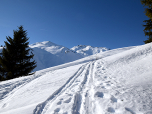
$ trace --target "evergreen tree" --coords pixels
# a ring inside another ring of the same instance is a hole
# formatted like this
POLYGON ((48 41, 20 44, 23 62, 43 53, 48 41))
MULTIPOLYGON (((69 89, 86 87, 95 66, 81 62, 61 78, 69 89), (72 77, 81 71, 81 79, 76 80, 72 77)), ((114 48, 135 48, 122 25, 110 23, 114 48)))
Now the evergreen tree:
POLYGON ((148 20, 142 21, 146 23, 145 25, 142 25, 146 28, 144 30, 145 36, 149 36, 149 38, 148 39, 144 41, 144 43, 148 43, 152 42, 152 0, 141 0, 141 3, 145 6, 147 6, 146 10, 145 8, 145 13, 148 18, 151 18, 148 20))
POLYGON ((2 66, 0 63, 0 81, 2 81, 6 80, 5 73, 7 73, 3 71, 2 66))
POLYGON ((28 38, 27 37, 27 33, 23 28, 22 26, 21 26, 17 28, 19 28, 19 30, 15 30, 13 31, 14 33, 13 38, 9 37, 10 36, 6 37, 7 41, 5 41, 6 48, 3 48, 2 55, 0 58, 0 65, 1 63, 0 72, 0 76, 4 78, 5 79, 9 79, 16 78, 16 77, 28 75, 36 66, 36 62, 34 61, 30 61, 33 57, 34 55, 28 45, 29 45, 28 38))
POLYGON ((141 2, 144 6, 148 6, 147 7, 145 10, 146 17, 147 15, 151 20, 152 18, 152 0, 141 0, 141 2))
POLYGON ((149 36, 149 38, 143 42, 145 42, 145 44, 148 43, 152 42, 152 20, 150 19, 148 20, 143 21, 147 24, 143 25, 145 28, 144 30, 145 36, 149 36))

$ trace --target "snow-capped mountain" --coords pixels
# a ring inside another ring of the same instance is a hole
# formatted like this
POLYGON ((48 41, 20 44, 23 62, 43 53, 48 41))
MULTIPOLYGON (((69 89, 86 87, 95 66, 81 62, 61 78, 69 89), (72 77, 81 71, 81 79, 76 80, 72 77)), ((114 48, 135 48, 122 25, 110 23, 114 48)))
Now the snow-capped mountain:
POLYGON ((62 64, 76 60, 81 58, 83 57, 79 54, 75 53, 71 50, 63 46, 59 45, 58 45, 49 41, 45 41, 43 42, 38 42, 34 44, 29 45, 29 47, 33 50, 34 56, 34 61, 35 59, 37 63, 37 67, 34 69, 35 71, 50 67, 62 64))
MULTIPOLYGON (((101 53, 108 50, 107 48, 99 47, 95 47, 83 45, 74 46, 73 48, 69 49, 63 46, 59 45, 56 44, 49 41, 45 41, 41 42, 38 42, 34 44, 29 45, 29 47, 33 50, 34 56, 33 60, 34 59, 37 63, 37 67, 33 70, 36 71, 47 68, 62 64, 69 62, 76 61, 74 60, 80 59, 87 56, 92 55, 99 53, 101 53)), ((1 46, 0 49, 0 53, 1 53, 3 48, 1 46)))
POLYGON ((77 45, 79 46, 75 46, 72 48, 70 49, 72 50, 77 53, 78 53, 84 57, 96 54, 101 53, 108 50, 107 48, 103 47, 94 47, 87 45, 77 45))

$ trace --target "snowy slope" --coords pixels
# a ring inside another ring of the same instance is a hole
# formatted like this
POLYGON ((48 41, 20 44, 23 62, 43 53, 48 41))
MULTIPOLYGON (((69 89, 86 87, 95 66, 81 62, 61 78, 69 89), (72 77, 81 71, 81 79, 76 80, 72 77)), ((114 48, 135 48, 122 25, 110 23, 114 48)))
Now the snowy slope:
POLYGON ((107 48, 103 47, 94 47, 87 45, 80 45, 76 46, 74 46, 74 47, 70 49, 74 51, 75 51, 75 52, 80 54, 84 57, 91 55, 92 55, 96 54, 101 53, 108 50, 107 48))
POLYGON ((151 95, 152 87, 152 72, 151 68, 152 64, 152 43, 144 45, 133 47, 129 47, 111 50, 101 53, 83 58, 72 62, 49 68, 38 71, 33 75, 2 82, 0 84, 0 114, 152 114, 152 93, 151 95))

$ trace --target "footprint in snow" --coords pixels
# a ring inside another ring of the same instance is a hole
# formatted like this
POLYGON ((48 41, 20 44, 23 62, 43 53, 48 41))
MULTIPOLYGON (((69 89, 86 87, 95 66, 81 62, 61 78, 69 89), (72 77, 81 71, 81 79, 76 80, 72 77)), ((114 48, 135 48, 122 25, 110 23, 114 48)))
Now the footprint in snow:
POLYGON ((114 84, 112 82, 111 84, 107 83, 106 86, 109 88, 114 86, 114 84))
POLYGON ((126 108, 124 109, 128 111, 132 114, 137 114, 130 109, 131 108, 126 108))
POLYGON ((106 110, 111 113, 115 113, 115 112, 114 108, 110 107, 106 110))
POLYGON ((105 81, 105 83, 109 83, 108 84, 112 82, 110 81, 105 81))
POLYGON ((62 102, 60 100, 57 104, 57 105, 61 105, 62 102))
POLYGON ((102 89, 106 89, 105 86, 101 86, 102 89))
POLYGON ((106 86, 112 86, 110 84, 106 84, 106 86))
POLYGON ((113 95, 111 98, 112 103, 113 102, 117 102, 117 100, 113 95))
POLYGON ((104 79, 107 79, 107 76, 105 76, 104 79))
POLYGON ((55 113, 60 111, 60 108, 58 108, 54 110, 54 114, 55 113))
POLYGON ((60 98, 60 100, 63 100, 63 98, 60 98))
POLYGON ((69 103, 71 100, 71 98, 70 98, 66 100, 65 99, 64 103, 69 103))
POLYGON ((102 68, 102 70, 105 70, 105 68, 102 68))
POLYGON ((95 97, 98 97, 103 98, 104 95, 103 92, 96 92, 95 95, 95 97))

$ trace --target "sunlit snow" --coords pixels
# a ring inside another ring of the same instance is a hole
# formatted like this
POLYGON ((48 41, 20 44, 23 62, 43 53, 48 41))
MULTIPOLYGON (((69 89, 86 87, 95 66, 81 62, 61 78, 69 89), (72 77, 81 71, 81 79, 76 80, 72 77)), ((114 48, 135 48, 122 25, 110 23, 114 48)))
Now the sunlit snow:
MULTIPOLYGON (((37 71, 34 75, 22 77, 2 82, 0 82, 0 114, 152 114, 152 72, 151 68, 152 64, 152 43, 149 44, 138 46, 121 48, 112 50, 108 50, 103 52, 70 62, 60 65, 37 71)), ((39 44, 38 48, 40 47, 48 51, 47 49, 39 44)), ((36 47, 33 47, 34 50, 40 50, 36 47)), ((47 59, 48 63, 53 59, 47 59)))

